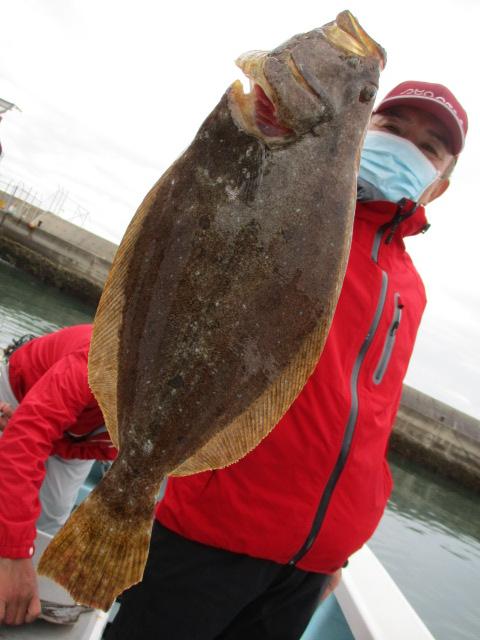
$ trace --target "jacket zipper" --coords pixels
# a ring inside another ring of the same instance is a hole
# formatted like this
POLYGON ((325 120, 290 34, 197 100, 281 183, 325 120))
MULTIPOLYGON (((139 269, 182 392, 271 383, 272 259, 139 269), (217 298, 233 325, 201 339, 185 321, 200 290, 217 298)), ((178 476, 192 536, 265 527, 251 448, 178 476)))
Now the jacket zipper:
MULTIPOLYGON (((381 269, 382 279, 379 297, 372 322, 366 337, 360 349, 354 364, 350 380, 351 404, 349 416, 347 421, 340 451, 336 462, 320 500, 309 534, 303 545, 291 559, 288 564, 295 565, 303 558, 313 545, 322 525, 334 490, 345 465, 352 441, 359 408, 358 397, 358 381, 359 373, 367 352, 376 333, 384 307, 388 285, 388 273, 381 269)), ((375 235, 371 255, 374 262, 378 265, 378 256, 381 240, 386 230, 392 227, 391 222, 379 227, 375 235)), ((402 211, 400 205, 397 215, 402 211)))
POLYGON ((403 306, 400 300, 400 295, 395 292, 394 301, 394 315, 388 331, 383 350, 378 364, 373 376, 374 384, 380 384, 382 381, 388 366, 392 353, 401 319, 403 306))

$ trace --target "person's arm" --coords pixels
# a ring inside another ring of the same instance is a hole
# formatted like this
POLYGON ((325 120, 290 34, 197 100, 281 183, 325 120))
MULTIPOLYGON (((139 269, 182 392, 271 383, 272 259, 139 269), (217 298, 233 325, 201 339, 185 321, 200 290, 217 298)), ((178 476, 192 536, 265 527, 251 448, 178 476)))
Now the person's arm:
POLYGON ((78 416, 93 397, 87 383, 87 358, 77 354, 72 354, 55 364, 29 391, 9 420, 0 440, 0 555, 2 561, 0 569, 0 612, 6 622, 18 624, 38 616, 38 598, 35 574, 30 558, 33 554, 33 546, 35 535, 35 524, 40 512, 39 492, 45 473, 45 462, 51 453, 54 442, 62 437, 64 430, 76 422, 78 416))
POLYGON ((62 437, 65 430, 75 424, 79 415, 93 399, 87 380, 87 364, 86 355, 74 353, 58 361, 28 392, 9 420, 0 440, 0 557, 21 558, 29 557, 35 534, 35 522, 40 513, 39 492, 45 473, 45 462, 51 454, 54 443, 62 437))
MULTIPOLYGON (((28 623, 34 621, 38 616, 41 610, 35 571, 31 559, 16 559, 0 558, 0 585, 5 585, 5 592, 0 595, 0 624, 4 623, 11 625, 19 624, 23 621, 28 623)), ((4 430, 14 411, 10 405, 4 402, 0 402, 0 431, 4 430)))

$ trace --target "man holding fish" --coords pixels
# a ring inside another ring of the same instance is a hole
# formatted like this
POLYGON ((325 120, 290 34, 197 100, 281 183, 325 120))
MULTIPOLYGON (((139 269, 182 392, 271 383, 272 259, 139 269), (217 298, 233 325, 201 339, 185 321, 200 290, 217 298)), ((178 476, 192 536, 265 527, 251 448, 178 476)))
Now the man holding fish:
POLYGON ((449 177, 463 147, 467 128, 467 115, 452 93, 442 85, 408 80, 391 90, 373 113, 360 160, 356 217, 348 267, 333 323, 320 362, 299 396, 272 433, 249 455, 228 468, 170 480, 164 500, 158 504, 149 557, 142 583, 125 592, 120 611, 107 638, 111 640, 164 637, 174 640, 299 639, 320 598, 324 598, 338 583, 348 556, 365 543, 375 530, 391 490, 391 480, 384 454, 400 400, 402 384, 425 303, 424 288, 405 250, 402 238, 427 230, 424 206, 443 194, 449 184, 449 177))

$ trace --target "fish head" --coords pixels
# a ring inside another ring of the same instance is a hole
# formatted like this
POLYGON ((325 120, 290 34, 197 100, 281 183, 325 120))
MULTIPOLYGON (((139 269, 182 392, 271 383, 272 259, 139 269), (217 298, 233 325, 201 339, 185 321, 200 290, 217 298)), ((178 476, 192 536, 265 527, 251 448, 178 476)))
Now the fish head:
POLYGON ((261 51, 248 52, 237 59, 236 63, 250 80, 250 93, 244 93, 242 84, 238 81, 232 85, 229 97, 231 113, 238 126, 272 146, 287 144, 310 132, 314 135, 321 135, 322 127, 345 117, 358 121, 365 127, 371 112, 378 85, 379 75, 386 62, 386 53, 363 29, 351 13, 346 10, 337 16, 336 20, 310 32, 295 36, 271 52, 261 51))

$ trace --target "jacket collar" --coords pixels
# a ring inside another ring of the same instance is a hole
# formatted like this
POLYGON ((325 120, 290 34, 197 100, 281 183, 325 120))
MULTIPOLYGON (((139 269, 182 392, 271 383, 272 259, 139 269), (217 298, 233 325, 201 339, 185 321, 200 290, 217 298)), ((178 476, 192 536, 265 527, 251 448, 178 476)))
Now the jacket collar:
POLYGON ((393 232, 398 236, 402 237, 416 235, 426 231, 430 226, 427 221, 424 207, 420 204, 415 210, 415 202, 406 199, 397 204, 387 201, 378 200, 365 202, 357 201, 356 216, 362 219, 367 220, 379 226, 391 224, 393 232))

